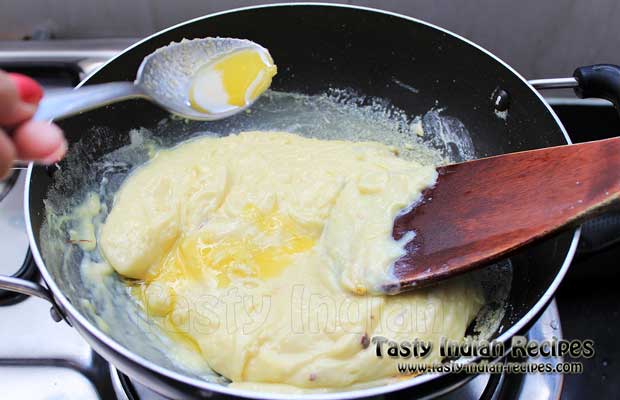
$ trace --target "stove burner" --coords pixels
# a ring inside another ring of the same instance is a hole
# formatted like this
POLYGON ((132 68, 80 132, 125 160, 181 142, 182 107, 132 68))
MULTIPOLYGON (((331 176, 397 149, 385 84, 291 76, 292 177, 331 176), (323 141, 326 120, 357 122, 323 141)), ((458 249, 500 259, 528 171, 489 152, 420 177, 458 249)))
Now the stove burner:
POLYGON ((135 384, 128 376, 117 370, 114 366, 110 365, 109 367, 112 384, 118 400, 170 400, 165 397, 156 393, 142 385, 136 382, 135 384))
MULTIPOLYGON (((505 380, 507 380, 505 374, 499 375, 484 374, 477 376, 456 388, 446 388, 443 393, 436 393, 422 398, 427 399, 448 400, 457 399, 476 399, 485 400, 498 399, 497 395, 500 391, 505 380)), ((115 392, 118 400, 168 400, 168 398, 154 392, 140 383, 134 381, 126 375, 110 365, 110 369, 111 377, 115 392)), ((520 386, 520 378, 518 382, 512 382, 509 390, 504 390, 500 393, 510 393, 520 386)), ((382 396, 383 399, 402 399, 397 391, 396 393, 382 396)))
MULTIPOLYGON (((517 374, 507 374, 484 374, 476 376, 456 389, 446 388, 444 393, 436 393, 422 398, 429 399, 445 400, 470 399, 488 400, 499 399, 527 399, 522 392, 522 387, 526 382, 527 377, 517 374)), ((141 384, 131 380, 128 376, 119 371, 112 366, 110 366, 112 381, 118 400, 166 400, 167 398, 154 392, 141 384)), ((384 399, 400 399, 401 397, 397 391, 396 393, 383 396, 384 399)), ((542 397, 545 399, 552 399, 559 398, 560 385, 556 387, 558 397, 542 397)), ((558 379, 552 377, 551 380, 558 379)))

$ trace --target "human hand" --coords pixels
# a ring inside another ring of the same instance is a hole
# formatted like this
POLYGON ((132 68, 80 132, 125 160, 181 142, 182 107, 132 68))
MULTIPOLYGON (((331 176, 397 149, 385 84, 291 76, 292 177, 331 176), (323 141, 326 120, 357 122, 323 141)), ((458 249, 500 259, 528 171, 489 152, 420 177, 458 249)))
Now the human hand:
POLYGON ((16 159, 36 161, 45 164, 49 164, 59 161, 67 151, 67 143, 62 132, 58 126, 47 122, 30 120, 36 111, 38 103, 42 96, 42 89, 31 79, 15 74, 8 74, 0 69, 0 180, 8 174, 10 168, 16 159))

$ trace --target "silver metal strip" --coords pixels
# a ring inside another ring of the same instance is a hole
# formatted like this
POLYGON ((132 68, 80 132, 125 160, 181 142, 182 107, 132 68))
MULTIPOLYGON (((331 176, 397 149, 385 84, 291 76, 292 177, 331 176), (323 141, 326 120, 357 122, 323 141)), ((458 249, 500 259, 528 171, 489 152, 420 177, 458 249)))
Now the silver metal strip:
POLYGON ((568 78, 557 78, 543 79, 529 80, 528 83, 538 90, 553 89, 573 88, 579 86, 577 81, 573 76, 568 78))
POLYGON ((114 57, 139 40, 135 37, 125 39, 100 39, 78 40, 43 40, 21 41, 0 41, 0 66, 23 65, 30 65, 51 66, 64 64, 73 66, 80 71, 80 78, 82 79, 97 69, 110 59, 114 57))
POLYGON ((92 39, 70 40, 57 39, 45 40, 15 41, 0 41, 0 63, 47 63, 52 62, 69 63, 88 58, 97 58, 107 60, 117 55, 125 49, 140 40, 139 38, 129 38, 123 39, 112 38, 108 39, 92 39))
POLYGON ((558 97, 546 97, 547 103, 552 106, 577 106, 586 107, 584 106, 593 107, 613 107, 613 103, 609 100, 593 98, 585 99, 574 98, 558 97))

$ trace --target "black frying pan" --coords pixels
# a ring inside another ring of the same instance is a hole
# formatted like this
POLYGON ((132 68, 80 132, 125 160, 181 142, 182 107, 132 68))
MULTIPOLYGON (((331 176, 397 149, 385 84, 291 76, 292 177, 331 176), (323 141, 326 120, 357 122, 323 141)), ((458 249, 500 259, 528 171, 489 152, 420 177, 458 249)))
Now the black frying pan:
MULTIPOLYGON (((444 113, 461 121, 470 133, 478 157, 564 144, 570 141, 559 121, 537 91, 510 67, 483 49, 447 31, 410 18, 368 9, 345 6, 303 4, 271 6, 236 10, 189 21, 149 37, 118 56, 86 80, 87 84, 133 79, 143 57, 172 41, 211 36, 247 38, 268 48, 280 68, 272 90, 318 94, 333 88, 352 88, 367 96, 382 98, 413 116, 423 114, 436 105, 445 108, 444 113), (418 93, 405 89, 394 80, 414 85, 418 93), (506 119, 498 117, 497 111, 507 111, 506 119)), ((80 277, 60 267, 53 257, 41 252, 40 230, 45 216, 43 200, 69 164, 61 164, 61 169, 30 167, 27 194, 27 217, 33 254, 61 312, 98 352, 124 372, 162 393, 176 397, 199 396, 262 396, 258 394, 240 393, 172 371, 157 357, 146 359, 132 350, 129 339, 104 332, 96 327, 96 316, 80 306, 80 299, 87 295, 80 287, 80 277)), ((69 196, 103 177, 90 166, 103 155, 129 143, 128 130, 140 127, 152 129, 165 142, 175 142, 198 126, 190 124, 171 129, 158 129, 158 122, 168 117, 164 111, 145 101, 135 99, 59 121, 71 144, 70 152, 77 151, 75 143, 80 142, 83 173, 64 182, 62 188, 69 196)), ((514 272, 508 306, 496 338, 506 342, 514 335, 526 331, 551 299, 572 259, 579 237, 578 230, 557 235, 511 257, 514 272)), ((323 396, 327 398, 355 398, 395 392, 394 396, 421 396, 457 384, 468 377, 460 375, 428 375, 380 388, 323 396)), ((590 95, 614 95, 607 78, 600 83, 597 79, 590 95)))

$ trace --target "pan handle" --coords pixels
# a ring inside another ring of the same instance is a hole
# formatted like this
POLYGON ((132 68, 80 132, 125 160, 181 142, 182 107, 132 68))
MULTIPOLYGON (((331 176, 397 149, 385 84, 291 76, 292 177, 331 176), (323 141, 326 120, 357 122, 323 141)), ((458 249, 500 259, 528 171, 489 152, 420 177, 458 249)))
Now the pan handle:
POLYGON ((0 274, 0 289, 6 290, 40 298, 48 301, 51 305, 50 313, 54 321, 59 322, 64 319, 66 319, 58 306, 55 302, 52 295, 47 288, 40 284, 27 280, 4 275, 0 274))
POLYGON ((620 66, 609 64, 597 64, 595 65, 581 67, 576 69, 573 75, 579 85, 574 89, 577 96, 581 98, 602 98, 611 101, 620 112, 620 66))
POLYGON ((545 79, 531 80, 529 82, 533 87, 539 90, 569 88, 573 88, 578 98, 601 98, 611 101, 620 113, 620 66, 611 64, 597 64, 593 65, 580 67, 575 70, 572 77, 568 78, 545 79))

